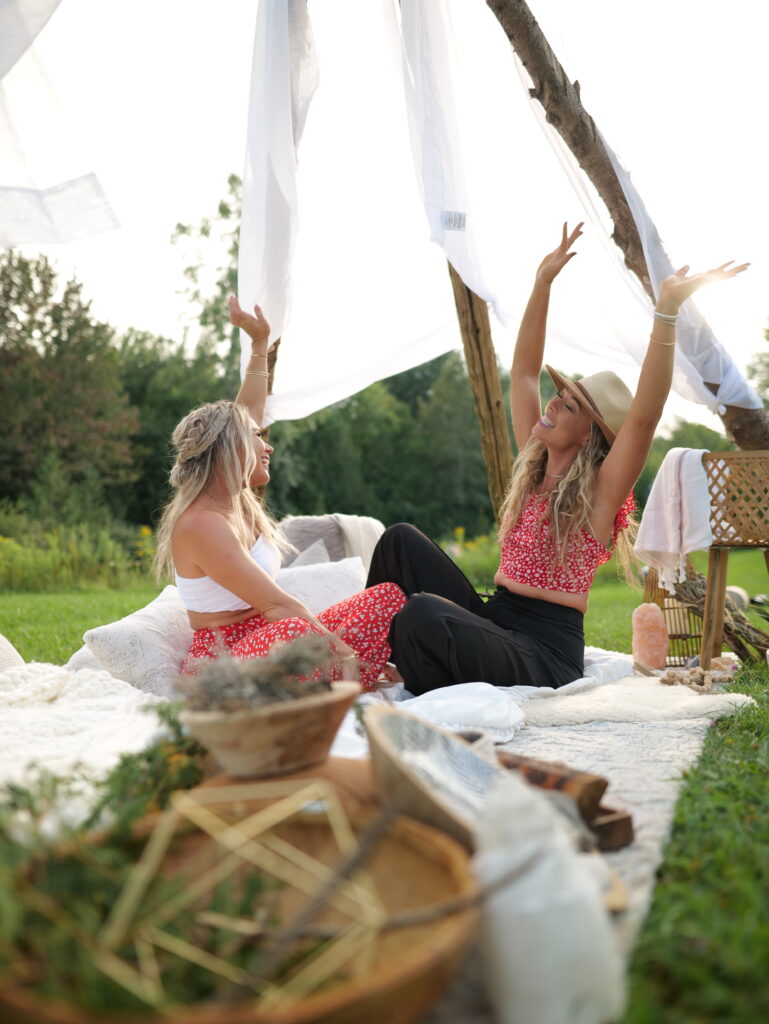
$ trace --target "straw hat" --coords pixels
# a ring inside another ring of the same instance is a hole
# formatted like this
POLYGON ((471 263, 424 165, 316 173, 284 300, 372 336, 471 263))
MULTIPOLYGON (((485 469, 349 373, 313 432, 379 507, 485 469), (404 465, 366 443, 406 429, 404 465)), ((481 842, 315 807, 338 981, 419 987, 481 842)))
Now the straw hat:
POLYGON ((629 410, 633 395, 621 379, 611 371, 602 371, 574 381, 564 377, 547 364, 545 367, 560 392, 563 388, 580 401, 587 413, 599 427, 611 446, 629 410))

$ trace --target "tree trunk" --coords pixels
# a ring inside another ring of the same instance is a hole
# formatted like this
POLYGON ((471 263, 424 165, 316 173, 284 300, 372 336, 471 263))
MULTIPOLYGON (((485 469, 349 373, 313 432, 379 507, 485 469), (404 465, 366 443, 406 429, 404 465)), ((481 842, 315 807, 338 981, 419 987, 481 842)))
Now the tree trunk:
MULTIPOLYGON (((620 183, 598 135, 594 121, 581 103, 578 82, 570 82, 526 3, 521 0, 487 0, 487 4, 496 17, 533 81, 531 95, 541 103, 548 121, 560 134, 605 203, 614 224, 613 239, 623 253, 626 265, 635 273, 647 293, 654 300, 647 267, 639 235, 620 183)), ((743 449, 769 449, 769 417, 766 411, 727 406, 721 417, 727 436, 743 449)), ((716 394, 718 383, 706 382, 706 386, 716 394)))
POLYGON ((495 514, 499 513, 509 482, 512 464, 512 448, 505 415, 499 372, 491 335, 487 304, 466 286, 454 268, 448 264, 460 326, 469 377, 480 427, 482 448, 487 470, 490 497, 495 514))

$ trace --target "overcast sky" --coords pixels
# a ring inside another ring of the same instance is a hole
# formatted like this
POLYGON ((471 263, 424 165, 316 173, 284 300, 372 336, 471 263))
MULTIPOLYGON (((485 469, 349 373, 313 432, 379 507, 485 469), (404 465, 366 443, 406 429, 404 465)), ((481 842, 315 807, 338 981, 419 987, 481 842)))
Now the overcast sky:
MULTIPOLYGON (((183 299, 182 254, 169 240, 177 221, 196 223, 215 210, 231 172, 242 173, 256 0, 64 0, 35 44, 40 57, 122 225, 119 230, 46 250, 65 273, 76 271, 97 315, 122 328, 128 325, 180 338, 187 309, 183 299)), ((743 371, 753 353, 764 350, 763 334, 769 315, 765 134, 768 91, 765 67, 769 22, 768 5, 751 0, 647 0, 642 6, 614 0, 541 0, 531 5, 569 74, 580 81, 583 101, 635 180, 673 260, 704 268, 730 258, 754 263, 738 292, 714 289, 699 303, 743 371)), ((554 211, 554 222, 581 216, 576 203, 572 210, 554 211)))

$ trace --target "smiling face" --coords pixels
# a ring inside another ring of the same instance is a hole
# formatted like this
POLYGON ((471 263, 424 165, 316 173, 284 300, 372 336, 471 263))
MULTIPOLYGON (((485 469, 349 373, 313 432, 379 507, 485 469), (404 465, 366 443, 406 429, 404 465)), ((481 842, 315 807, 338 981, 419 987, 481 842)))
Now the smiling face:
POLYGON ((535 425, 532 431, 533 436, 542 441, 552 451, 568 451, 573 449, 575 453, 589 438, 592 428, 593 420, 585 410, 584 402, 576 397, 572 391, 562 388, 556 397, 548 402, 542 415, 535 425))
POLYGON ((256 459, 256 466, 249 482, 252 487, 258 487, 268 482, 270 478, 269 468, 271 455, 274 450, 262 436, 261 430, 252 419, 252 434, 254 454, 256 459))

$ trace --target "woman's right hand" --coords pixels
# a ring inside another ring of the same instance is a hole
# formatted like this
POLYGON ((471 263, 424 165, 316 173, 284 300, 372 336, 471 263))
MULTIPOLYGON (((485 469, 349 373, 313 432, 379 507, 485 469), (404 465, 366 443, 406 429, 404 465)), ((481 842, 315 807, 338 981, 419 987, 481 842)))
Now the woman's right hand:
POLYGON ((536 282, 550 285, 563 268, 577 253, 569 251, 574 243, 582 234, 583 221, 579 223, 573 231, 569 234, 567 223, 564 221, 561 241, 557 248, 544 257, 537 270, 536 275, 536 282))

